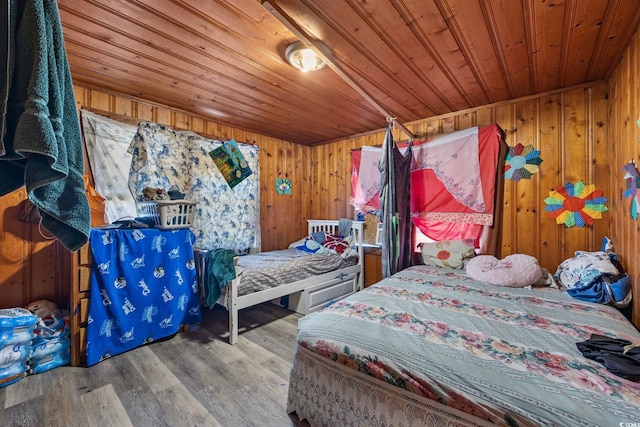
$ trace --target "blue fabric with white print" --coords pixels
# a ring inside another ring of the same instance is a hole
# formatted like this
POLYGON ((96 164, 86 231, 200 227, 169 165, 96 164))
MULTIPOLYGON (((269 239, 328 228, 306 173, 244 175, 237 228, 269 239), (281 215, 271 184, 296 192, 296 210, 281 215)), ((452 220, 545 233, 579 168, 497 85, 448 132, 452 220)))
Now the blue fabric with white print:
POLYGON ((189 229, 172 230, 150 229, 104 229, 91 229, 90 242, 93 259, 90 283, 91 293, 87 330, 87 366, 91 366, 105 359, 153 341, 173 335, 185 324, 199 323, 201 319, 193 247, 196 235, 189 229))

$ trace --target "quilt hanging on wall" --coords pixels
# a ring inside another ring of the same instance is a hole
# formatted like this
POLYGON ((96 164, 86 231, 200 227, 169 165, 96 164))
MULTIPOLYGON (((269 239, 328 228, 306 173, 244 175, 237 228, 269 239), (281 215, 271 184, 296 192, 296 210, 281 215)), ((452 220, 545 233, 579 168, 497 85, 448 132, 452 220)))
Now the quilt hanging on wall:
POLYGON ((223 142, 206 138, 191 131, 176 131, 153 122, 141 122, 129 148, 129 152, 133 155, 128 183, 131 194, 140 195, 145 187, 169 189, 173 184, 190 200, 197 202, 192 227, 197 239, 197 246, 208 249, 229 249, 239 254, 260 251, 259 209, 260 205, 259 194, 259 146, 236 143, 252 173, 231 188, 209 154, 221 146, 223 142))
MULTIPOLYGON (((624 194, 624 198, 630 198, 630 205, 629 209, 631 217, 635 220, 637 220, 640 206, 640 174, 636 166, 635 161, 633 161, 623 166, 622 168, 625 172, 624 179, 625 179, 626 187, 624 194)), ((639 127, 640 125, 640 119, 639 121, 639 127)))
POLYGON ((355 150, 351 152, 351 182, 352 190, 350 200, 350 204, 358 211, 365 213, 377 214, 380 210, 380 203, 379 199, 381 186, 381 175, 378 166, 382 151, 380 147, 363 146, 360 150, 355 150))
POLYGON ((84 137, 88 157, 96 189, 101 196, 105 198, 105 211, 107 222, 112 223, 123 218, 133 218, 137 216, 135 201, 128 187, 128 180, 131 161, 131 154, 127 151, 131 142, 137 131, 138 126, 121 122, 82 109, 81 113, 84 137))
POLYGON ((484 226, 493 226, 498 163, 502 139, 502 130, 494 124, 480 128, 476 127, 456 132, 422 143, 415 143, 411 171, 411 214, 414 225, 423 233, 436 241, 462 239, 473 239, 477 244, 484 226))

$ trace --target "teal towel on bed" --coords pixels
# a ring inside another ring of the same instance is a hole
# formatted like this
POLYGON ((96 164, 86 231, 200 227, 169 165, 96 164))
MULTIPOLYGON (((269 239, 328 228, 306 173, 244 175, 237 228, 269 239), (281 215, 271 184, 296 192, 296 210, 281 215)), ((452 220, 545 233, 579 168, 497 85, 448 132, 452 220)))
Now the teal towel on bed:
POLYGON ((42 218, 41 224, 66 247, 71 250, 77 250, 87 242, 90 230, 90 212, 83 179, 84 161, 81 135, 72 82, 66 55, 57 2, 53 0, 9 0, 0 12, 3 26, 0 30, 7 39, 0 45, 7 53, 2 79, 5 84, 0 105, 0 115, 2 119, 0 147, 0 160, 5 160, 0 165, 0 195, 6 194, 25 185, 30 200, 35 204, 42 218))
POLYGON ((207 286, 206 303, 208 307, 213 308, 219 298, 222 294, 224 287, 232 280, 236 278, 236 274, 234 262, 235 252, 225 249, 215 249, 207 252, 206 265, 206 282, 207 286))

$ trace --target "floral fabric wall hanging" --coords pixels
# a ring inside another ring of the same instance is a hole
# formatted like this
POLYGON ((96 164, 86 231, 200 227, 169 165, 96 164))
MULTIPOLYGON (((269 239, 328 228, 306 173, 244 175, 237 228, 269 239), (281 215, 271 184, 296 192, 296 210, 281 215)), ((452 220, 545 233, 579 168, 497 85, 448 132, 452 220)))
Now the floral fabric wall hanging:
POLYGON ((574 183, 568 183, 564 186, 558 186, 549 192, 549 197, 544 200, 546 204, 545 210, 549 212, 551 217, 556 219, 556 224, 564 224, 568 227, 578 226, 583 228, 586 224, 592 225, 595 219, 602 219, 602 212, 609 210, 605 205, 607 201, 601 190, 596 190, 594 185, 586 185, 581 181, 574 183))
POLYGON ((640 195, 638 190, 640 189, 640 175, 634 162, 630 162, 621 168, 626 172, 624 176, 626 184, 626 189, 624 194, 625 198, 629 197, 631 198, 630 209, 630 213, 633 219, 638 220, 638 208, 640 204, 640 195))
POLYGON ((543 161, 540 157, 540 150, 535 150, 532 145, 525 146, 520 143, 513 147, 508 147, 508 151, 503 170, 505 179, 511 179, 517 183, 520 179, 529 179, 535 173, 539 173, 539 166, 543 161))
POLYGON ((132 156, 131 167, 128 182, 131 194, 141 195, 146 187, 168 189, 175 185, 190 200, 198 202, 190 229, 195 233, 198 247, 210 249, 223 248, 232 250, 238 254, 260 251, 260 183, 259 146, 241 143, 234 144, 240 151, 252 173, 232 188, 221 173, 210 154, 225 143, 221 141, 206 138, 191 131, 177 131, 157 123, 142 121, 139 125, 138 130, 130 145, 129 151, 132 156))
POLYGON ((381 147, 376 147, 364 146, 359 150, 355 150, 351 152, 351 191, 350 204, 358 211, 375 214, 380 211, 380 203, 381 175, 378 166, 382 151, 381 147))

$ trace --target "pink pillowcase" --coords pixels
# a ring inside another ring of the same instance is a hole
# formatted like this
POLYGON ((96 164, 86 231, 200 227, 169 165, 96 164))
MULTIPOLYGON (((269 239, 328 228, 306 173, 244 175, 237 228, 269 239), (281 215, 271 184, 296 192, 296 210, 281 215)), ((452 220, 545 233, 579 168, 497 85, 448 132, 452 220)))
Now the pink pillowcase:
POLYGON ((523 254, 511 254, 500 260, 493 256, 489 255, 479 255, 469 260, 466 266, 466 271, 469 276, 476 280, 500 286, 511 287, 523 287, 535 284, 542 278, 543 271, 535 257, 523 254))

